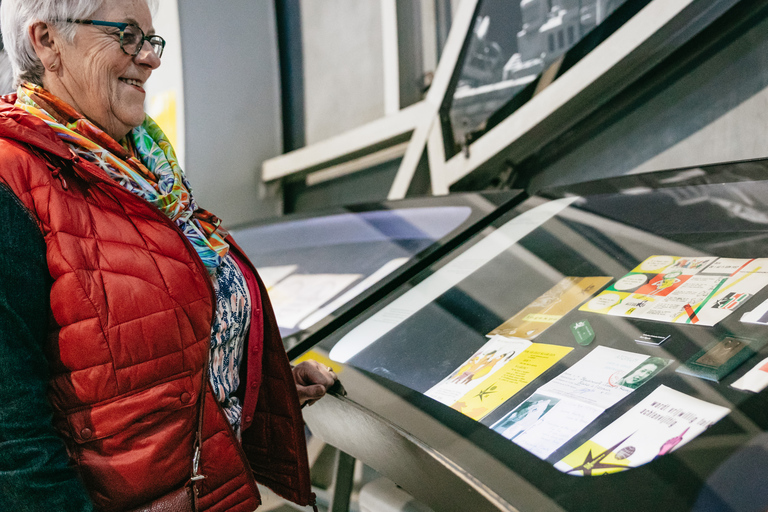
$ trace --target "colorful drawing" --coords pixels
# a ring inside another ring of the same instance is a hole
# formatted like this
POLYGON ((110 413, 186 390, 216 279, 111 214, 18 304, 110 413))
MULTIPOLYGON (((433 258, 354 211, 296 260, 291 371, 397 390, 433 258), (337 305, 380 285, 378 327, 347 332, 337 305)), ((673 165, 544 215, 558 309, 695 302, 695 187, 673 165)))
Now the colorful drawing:
POLYGON ((530 346, 532 342, 519 338, 508 338, 501 336, 494 336, 450 374, 427 391, 426 395, 446 405, 451 405, 468 393, 489 377, 494 374, 530 346))
MULTIPOLYGON (((654 255, 647 259, 611 286, 581 307, 581 311, 673 323, 684 323, 713 326, 725 318, 768 284, 768 259, 745 259, 702 257, 684 257, 654 255)), ((763 312, 768 313, 768 304, 763 312)), ((748 321, 756 321, 750 316, 748 321)))
POLYGON ((571 347, 534 343, 505 364, 494 376, 473 389, 452 404, 453 408, 474 419, 479 420, 500 406, 571 351, 571 347))

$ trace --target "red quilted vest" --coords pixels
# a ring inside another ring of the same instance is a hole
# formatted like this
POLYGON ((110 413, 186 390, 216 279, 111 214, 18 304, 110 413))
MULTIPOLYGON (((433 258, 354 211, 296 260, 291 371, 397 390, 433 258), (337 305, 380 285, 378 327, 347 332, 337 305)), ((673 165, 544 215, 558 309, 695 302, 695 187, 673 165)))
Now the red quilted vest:
MULTIPOLYGON (((198 256, 181 232, 153 206, 120 187, 95 166, 75 156, 42 121, 12 107, 13 97, 8 95, 0 105, 0 181, 8 185, 36 219, 46 240, 48 268, 53 279, 47 353, 52 370, 49 397, 54 410, 54 422, 98 509, 116 511, 137 507, 180 486, 189 479, 203 364, 208 349, 215 300, 209 277, 198 256)), ((243 446, 236 439, 210 389, 207 385, 203 443, 201 511, 252 512, 260 502, 253 475, 284 497, 305 506, 311 499, 303 426, 296 390, 267 295, 253 268, 234 242, 232 251, 246 276, 255 306, 244 368, 243 446)))

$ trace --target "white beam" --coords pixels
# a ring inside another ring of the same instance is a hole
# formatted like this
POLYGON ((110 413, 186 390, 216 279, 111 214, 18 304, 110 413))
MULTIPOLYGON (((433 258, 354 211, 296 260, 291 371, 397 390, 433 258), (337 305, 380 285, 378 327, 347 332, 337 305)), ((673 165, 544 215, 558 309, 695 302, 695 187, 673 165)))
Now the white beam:
POLYGON ((321 166, 325 163, 341 159, 351 154, 373 148, 372 152, 381 149, 380 145, 389 140, 413 131, 424 115, 425 106, 424 102, 420 102, 404 109, 393 115, 385 117, 326 140, 271 159, 264 162, 262 172, 263 181, 270 181, 280 179, 305 170, 321 166))
MULTIPOLYGON (((531 147, 515 147, 515 143, 546 120, 562 114, 561 109, 574 100, 580 101, 584 111, 593 110, 607 99, 612 98, 615 88, 640 75, 638 69, 646 70, 661 61, 691 37, 690 30, 698 31, 735 4, 739 0, 720 0, 704 2, 696 0, 654 0, 549 86, 471 145, 468 158, 463 152, 453 156, 446 164, 444 170, 448 184, 454 184, 503 151, 519 150, 521 155, 509 154, 511 158, 529 155, 531 147), (604 78, 610 74, 611 84, 604 78), (594 87, 599 81, 602 85, 596 89, 594 87)), ((563 119, 564 125, 572 119, 563 119)))
POLYGON ((453 18, 451 29, 431 86, 424 102, 426 104, 423 121, 415 129, 413 136, 388 195, 391 200, 404 198, 413 179, 417 167, 426 146, 430 131, 435 122, 455 68, 466 37, 473 25, 474 15, 478 0, 464 0, 453 18))

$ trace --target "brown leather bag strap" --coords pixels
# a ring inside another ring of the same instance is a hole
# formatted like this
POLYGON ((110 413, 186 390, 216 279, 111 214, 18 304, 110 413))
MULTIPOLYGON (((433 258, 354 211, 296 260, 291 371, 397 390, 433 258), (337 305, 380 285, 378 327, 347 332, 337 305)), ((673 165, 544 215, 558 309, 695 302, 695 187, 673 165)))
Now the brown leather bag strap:
MULTIPOLYGON (((204 359, 204 365, 202 371, 202 379, 201 388, 198 400, 198 417, 192 465, 192 472, 190 480, 193 486, 195 499, 200 492, 198 482, 207 477, 198 472, 202 453, 202 434, 204 419, 204 415, 206 396, 206 391, 208 383, 209 365, 210 350, 206 349, 206 356, 204 359)), ((195 504, 195 510, 197 509, 195 504)))

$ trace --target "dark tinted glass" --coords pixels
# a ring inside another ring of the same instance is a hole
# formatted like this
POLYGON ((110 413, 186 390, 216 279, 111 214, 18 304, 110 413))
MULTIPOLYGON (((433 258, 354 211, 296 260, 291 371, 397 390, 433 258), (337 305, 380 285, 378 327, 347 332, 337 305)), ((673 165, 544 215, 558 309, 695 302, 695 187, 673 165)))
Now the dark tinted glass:
POLYGON ((371 311, 330 338, 330 358, 372 374, 408 400, 501 460, 567 510, 592 510, 597 503, 572 497, 598 493, 605 505, 632 498, 648 501, 648 488, 659 501, 688 509, 717 489, 724 501, 767 496, 749 491, 759 470, 742 464, 765 439, 768 426, 768 363, 768 180, 768 162, 758 161, 633 176, 550 191, 528 200, 408 282, 371 311), (744 482, 731 492, 725 481, 744 482))

